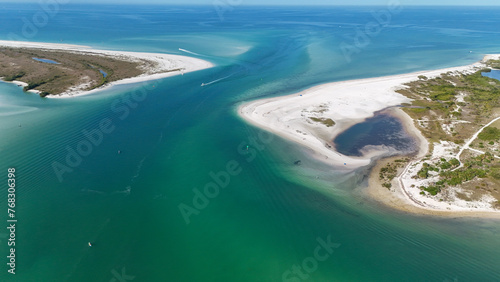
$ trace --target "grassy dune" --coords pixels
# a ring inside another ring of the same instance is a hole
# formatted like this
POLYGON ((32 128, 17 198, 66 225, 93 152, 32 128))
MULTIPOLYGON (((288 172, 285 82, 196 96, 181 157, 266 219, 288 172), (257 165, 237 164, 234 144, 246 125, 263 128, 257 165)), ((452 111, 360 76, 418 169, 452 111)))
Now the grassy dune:
POLYGON ((109 56, 90 53, 69 51, 20 48, 0 47, 0 76, 6 81, 18 80, 29 84, 23 90, 39 90, 41 96, 45 96, 49 94, 60 94, 70 89, 91 90, 110 82, 137 76, 143 74, 145 69, 153 66, 154 62, 144 60, 128 61, 109 56), (57 62, 57 64, 36 61, 32 58, 38 58, 51 60, 57 62), (108 75, 105 77, 100 71, 104 71, 108 75))

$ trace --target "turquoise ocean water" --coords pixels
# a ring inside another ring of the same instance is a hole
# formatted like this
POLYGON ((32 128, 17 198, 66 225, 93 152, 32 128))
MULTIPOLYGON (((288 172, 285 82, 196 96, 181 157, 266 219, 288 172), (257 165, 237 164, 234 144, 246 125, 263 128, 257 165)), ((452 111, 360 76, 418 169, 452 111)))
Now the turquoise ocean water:
POLYGON ((78 44, 104 49, 192 55, 216 63, 214 68, 142 84, 117 86, 99 94, 69 99, 43 99, 23 92, 13 84, 0 83, 0 255, 2 263, 0 281, 500 281, 500 222, 486 219, 439 218, 406 214, 387 209, 359 195, 366 184, 366 170, 347 174, 313 160, 299 146, 265 133, 243 122, 235 113, 239 104, 255 99, 289 94, 326 82, 379 76, 462 65, 478 61, 485 53, 500 53, 498 8, 419 8, 402 5, 394 11, 384 7, 291 7, 199 6, 122 6, 59 4, 53 8, 37 4, 0 4, 0 39, 23 39, 29 41, 78 44), (7 170, 10 166, 16 168, 16 275, 8 274, 7 170), (53 168, 56 163, 73 165, 59 177, 53 168), (205 188, 209 190, 211 198, 196 196, 205 188), (79 159, 70 152, 83 152, 79 159))

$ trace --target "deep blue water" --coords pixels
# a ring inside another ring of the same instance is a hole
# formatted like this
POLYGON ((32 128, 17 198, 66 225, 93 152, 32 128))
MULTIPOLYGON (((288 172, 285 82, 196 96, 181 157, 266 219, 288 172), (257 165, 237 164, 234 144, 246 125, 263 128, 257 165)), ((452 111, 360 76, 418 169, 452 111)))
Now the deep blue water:
POLYGON ((32 59, 36 61, 47 63, 52 64, 61 64, 57 62, 49 59, 45 59, 33 57, 32 59))
MULTIPOLYGON (((193 56, 216 63, 214 68, 137 85, 121 85, 93 95, 70 99, 43 99, 12 84, 0 83, 0 183, 7 183, 7 168, 16 167, 18 229, 16 235, 17 275, 7 274, 6 259, 0 271, 0 281, 116 281, 124 274, 135 281, 292 281, 298 277, 289 271, 306 263, 308 281, 500 281, 499 221, 415 216, 388 209, 360 195, 364 187, 365 171, 348 175, 318 162, 300 147, 275 136, 271 138, 240 119, 236 114, 238 105, 249 100, 295 93, 321 83, 464 65, 480 60, 483 54, 500 53, 499 8, 416 7, 403 5, 397 14, 386 7, 270 7, 220 6, 148 6, 60 4, 51 8, 40 4, 0 4, 0 39, 79 44, 103 49, 166 53, 193 56), (73 150, 82 149, 91 136, 95 139, 103 121, 111 122, 113 131, 102 135, 102 141, 86 149, 87 154, 59 179, 53 166, 55 162, 67 164, 73 150), (220 180, 235 162, 242 171, 232 176, 215 197, 203 201, 193 189, 215 188, 214 177, 220 180), (331 240, 337 248, 316 265, 309 259, 322 241, 331 240), (199 207, 187 223, 179 207, 181 203, 199 207), (125 101, 137 93, 146 93, 145 99, 129 106, 125 101), (302 160, 300 167, 292 164, 297 159, 302 160)), ((0 257, 8 256, 6 225, 7 188, 0 185, 0 248, 0 257)), ((363 137, 378 121, 363 125, 349 137, 361 147, 375 139, 363 137)))
POLYGON ((492 70, 489 72, 483 72, 482 75, 488 77, 499 80, 500 82, 500 70, 492 70))
POLYGON ((108 74, 102 70, 100 68, 99 72, 104 76, 102 77, 106 78, 108 74))
POLYGON ((363 149, 370 149, 370 146, 386 146, 402 153, 410 153, 415 151, 416 147, 416 143, 404 130, 398 119, 386 114, 379 114, 351 127, 336 137, 334 142, 338 151, 343 154, 353 156, 359 156, 363 155, 363 149))

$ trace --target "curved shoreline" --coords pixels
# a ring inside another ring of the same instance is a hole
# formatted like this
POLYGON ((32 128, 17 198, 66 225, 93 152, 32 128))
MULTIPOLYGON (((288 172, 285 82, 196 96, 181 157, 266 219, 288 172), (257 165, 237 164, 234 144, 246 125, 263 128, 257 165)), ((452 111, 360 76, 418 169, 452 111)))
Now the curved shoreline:
POLYGON ((384 188, 378 178, 378 171, 388 163, 396 159, 399 159, 403 156, 394 156, 377 160, 369 173, 368 186, 362 192, 363 196, 367 196, 371 199, 385 206, 399 211, 422 215, 440 216, 447 217, 475 217, 500 219, 500 212, 493 210, 484 211, 480 210, 452 210, 432 208, 426 205, 414 197, 406 190, 401 178, 412 164, 414 162, 424 157, 428 152, 429 144, 427 140, 413 124, 413 119, 400 109, 396 109, 393 113, 401 122, 406 131, 416 139, 419 143, 419 151, 403 169, 398 172, 398 176, 392 181, 393 186, 391 190, 384 188))
POLYGON ((45 96, 48 98, 68 98, 92 94, 109 88, 115 85, 129 84, 159 79, 171 76, 182 75, 185 73, 196 71, 213 67, 215 65, 210 62, 196 58, 184 56, 158 53, 133 52, 104 50, 94 49, 88 46, 64 44, 32 42, 11 41, 0 40, 0 46, 19 48, 32 48, 46 50, 52 50, 73 52, 81 54, 87 54, 99 56, 108 56, 118 59, 135 61, 144 60, 156 63, 156 68, 145 70, 143 74, 135 77, 126 78, 108 83, 98 88, 87 91, 83 90, 69 90, 63 93, 45 96))
MULTIPOLYGON (((240 117, 249 123, 307 147, 313 151, 313 156, 331 165, 345 169, 352 170, 367 166, 372 163, 374 159, 380 158, 384 152, 376 151, 359 158, 350 157, 341 154, 335 150, 331 140, 346 129, 353 125, 373 116, 375 112, 411 101, 395 91, 404 88, 404 84, 417 80, 419 76, 436 77, 443 73, 452 72, 471 73, 478 70, 484 66, 482 62, 494 58, 498 58, 498 55, 486 55, 482 61, 465 66, 382 77, 354 80, 324 84, 310 88, 298 93, 285 96, 258 100, 246 103, 238 107, 238 113, 240 117), (336 124, 331 130, 311 122, 310 116, 317 118, 331 118, 336 124)), ((488 210, 438 209, 427 205, 417 200, 409 191, 405 189, 401 179, 401 172, 393 183, 398 182, 394 187, 394 193, 383 187, 377 181, 376 168, 387 161, 387 157, 377 160, 370 173, 369 186, 364 192, 369 197, 387 206, 403 211, 420 214, 454 216, 468 216, 477 217, 500 218, 500 212, 494 209, 488 210)), ((413 158, 417 160, 427 155, 429 143, 414 125, 414 120, 400 109, 396 109, 390 112, 401 121, 406 131, 418 141, 419 151, 413 158)), ((412 162, 403 168, 407 170, 412 162)))
POLYGON ((338 167, 343 166, 344 160, 351 160, 350 170, 369 165, 371 159, 376 156, 371 155, 359 158, 345 156, 334 150, 330 150, 333 146, 332 140, 346 129, 373 116, 376 112, 411 101, 410 99, 394 91, 404 88, 404 84, 418 79, 421 74, 430 77, 435 77, 445 72, 473 72, 481 67, 481 62, 465 66, 380 77, 343 81, 324 84, 312 87, 301 92, 279 97, 267 98, 244 103, 238 107, 238 113, 240 117, 249 123, 307 147, 315 151, 316 157, 328 163, 338 167), (334 120, 336 124, 332 129, 325 130, 325 127, 312 125, 302 113, 307 108, 323 111, 319 116, 328 117, 334 120), (326 109, 320 106, 324 104, 328 104, 326 109), (325 146, 327 142, 331 147, 325 146))

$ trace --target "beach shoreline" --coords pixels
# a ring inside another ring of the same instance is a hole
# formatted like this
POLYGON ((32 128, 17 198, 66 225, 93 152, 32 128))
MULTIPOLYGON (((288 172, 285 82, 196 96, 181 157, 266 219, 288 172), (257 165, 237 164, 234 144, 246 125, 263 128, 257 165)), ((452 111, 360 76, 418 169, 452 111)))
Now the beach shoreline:
POLYGON ((350 169, 354 169, 370 164, 370 158, 358 158, 341 155, 333 149, 333 139, 348 128, 363 121, 367 118, 373 117, 375 113, 391 107, 399 106, 403 103, 411 103, 410 99, 394 91, 404 88, 404 84, 418 79, 418 76, 424 75, 428 77, 434 77, 447 72, 472 72, 481 68, 481 64, 479 62, 465 66, 380 77, 334 82, 315 86, 300 92, 284 96, 262 99, 241 104, 238 108, 238 115, 247 122, 253 125, 270 131, 277 135, 300 144, 315 151, 318 157, 335 166, 340 167, 347 160, 351 162, 350 169), (336 124, 331 130, 326 131, 319 127, 310 126, 306 128, 303 124, 308 124, 307 120, 302 114, 304 109, 310 107, 313 115, 333 118, 336 124), (329 103, 326 110, 320 106, 329 103), (323 112, 319 115, 313 111, 318 110, 323 112), (324 143, 328 143, 332 147, 328 148, 324 143), (298 129, 301 133, 297 134, 298 129))
MULTIPOLYGON (((115 85, 130 84, 155 80, 205 69, 213 67, 213 63, 196 58, 186 56, 157 53, 136 52, 104 50, 94 49, 88 46, 78 45, 33 42, 11 41, 0 40, 0 47, 25 48, 31 48, 45 50, 74 52, 80 54, 86 54, 100 56, 108 56, 119 59, 134 61, 145 60, 153 62, 157 65, 155 68, 144 70, 144 73, 138 76, 123 79, 111 82, 92 90, 69 90, 63 93, 45 96, 48 98, 68 98, 87 95, 102 91, 115 85)), ((14 83, 18 85, 23 85, 21 81, 12 82, 10 81, 2 81, 9 83, 14 83)), ((30 91, 36 93, 35 91, 30 91)))
MULTIPOLYGON (((401 157, 384 157, 385 152, 372 152, 361 157, 344 156, 334 149, 333 139, 348 128, 373 116, 377 112, 389 109, 389 113, 400 120, 406 132, 414 138, 418 144, 418 152, 411 157, 412 160, 421 159, 428 153, 429 142, 414 125, 414 120, 404 112, 396 107, 412 101, 395 90, 405 89, 404 84, 417 80, 422 76, 432 78, 448 72, 472 73, 484 67, 483 61, 499 57, 499 55, 486 55, 484 59, 471 65, 388 76, 329 83, 316 86, 297 93, 281 97, 268 98, 244 103, 238 107, 238 115, 248 123, 271 132, 284 138, 302 145, 312 150, 314 157, 341 170, 354 170, 373 165, 370 171, 368 187, 364 189, 363 194, 374 200, 387 206, 402 211, 428 215, 463 216, 500 218, 500 212, 492 208, 484 210, 466 210, 459 208, 430 207, 418 201, 412 194, 405 190, 399 175, 394 179, 392 192, 388 189, 382 187, 377 172, 388 160, 401 157), (329 129, 312 123, 312 118, 321 120, 332 119, 335 123, 334 127, 329 129)), ((410 166, 411 162, 404 169, 410 166)))
MULTIPOLYGON (((438 209, 427 206, 418 199, 414 198, 404 187, 400 178, 402 174, 411 164, 411 162, 398 171, 398 176, 392 181, 393 187, 390 189, 384 188, 378 176, 380 169, 392 161, 406 157, 404 154, 397 156, 393 156, 376 160, 369 172, 368 183, 367 187, 362 191, 362 196, 366 197, 392 209, 413 214, 437 216, 450 217, 476 217, 500 219, 500 212, 493 210, 461 210, 443 207, 442 209, 438 209)), ((412 155, 408 155, 411 161, 419 160, 429 153, 429 142, 413 124, 413 119, 400 109, 396 109, 389 114, 399 119, 406 132, 412 136, 418 143, 419 151, 412 155)))

